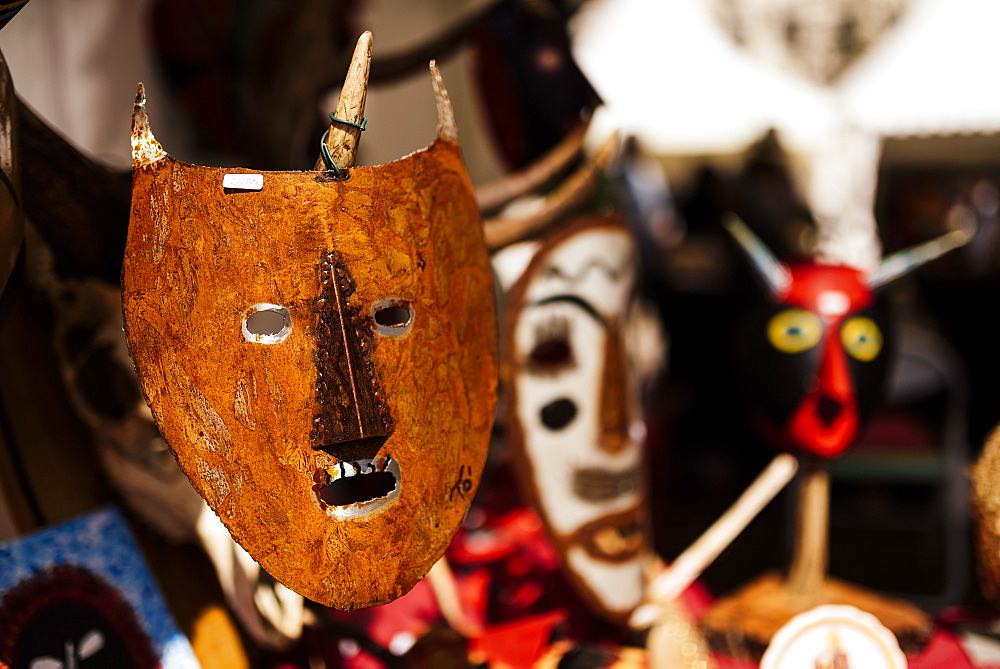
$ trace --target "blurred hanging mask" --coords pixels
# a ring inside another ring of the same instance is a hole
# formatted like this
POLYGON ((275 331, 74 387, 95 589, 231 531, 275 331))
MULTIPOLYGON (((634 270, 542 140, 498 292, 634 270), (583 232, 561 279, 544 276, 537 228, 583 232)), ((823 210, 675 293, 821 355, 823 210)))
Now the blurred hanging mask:
MULTIPOLYGON (((173 541, 183 541, 195 538, 194 526, 204 504, 177 467, 158 431, 143 400, 122 331, 121 296, 119 288, 97 279, 61 280, 53 275, 47 281, 54 317, 53 345, 68 395, 77 414, 91 430, 105 474, 125 503, 147 523, 173 541)), ((35 262, 39 253, 28 259, 35 262)))
POLYGON ((439 78, 434 79, 439 115, 438 138, 425 149, 383 166, 350 168, 337 178, 326 172, 267 172, 199 167, 173 160, 150 134, 140 90, 133 120, 134 181, 131 219, 123 277, 125 325, 130 351, 158 426, 185 473, 241 545, 276 579, 308 598, 343 610, 385 603, 407 592, 442 554, 461 521, 478 484, 487 449, 495 401, 496 353, 492 282, 474 195, 461 159, 451 107, 439 78))
POLYGON ((741 222, 732 218, 726 226, 748 254, 768 290, 766 305, 751 311, 739 330, 739 360, 742 387, 757 428, 772 445, 823 457, 835 457, 844 453, 856 440, 867 416, 880 403, 889 368, 891 336, 888 312, 877 296, 875 290, 919 265, 967 241, 969 233, 956 230, 928 243, 887 257, 872 276, 849 266, 806 262, 789 265, 777 261, 759 239, 741 222))
POLYGON ((620 623, 642 598, 642 568, 649 551, 646 517, 642 442, 644 431, 638 399, 638 375, 627 339, 633 309, 636 251, 632 237, 618 216, 582 219, 547 236, 509 293, 503 320, 503 382, 508 403, 505 421, 523 487, 553 537, 574 586, 601 615, 620 623))

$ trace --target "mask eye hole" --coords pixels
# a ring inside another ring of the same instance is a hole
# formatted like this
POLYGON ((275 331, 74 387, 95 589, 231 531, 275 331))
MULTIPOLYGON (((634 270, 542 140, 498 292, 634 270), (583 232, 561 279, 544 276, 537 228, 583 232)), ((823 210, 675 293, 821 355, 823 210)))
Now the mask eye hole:
POLYGON ((821 339, 823 328, 819 317, 812 313, 801 309, 787 309, 773 316, 769 321, 767 327, 767 334, 768 340, 773 347, 779 351, 790 354, 801 353, 815 346, 821 339))
POLYGON ((544 406, 540 411, 540 418, 543 424, 549 429, 555 431, 562 430, 574 420, 577 414, 577 406, 573 401, 567 398, 560 398, 544 406))
POLYGON ((263 344, 275 344, 284 341, 292 329, 292 324, 290 314, 286 308, 276 305, 264 303, 260 303, 249 308, 242 322, 242 334, 245 341, 263 344))
POLYGON ((845 349, 850 356, 862 362, 868 362, 874 360, 880 353, 883 347, 883 337, 880 329, 874 321, 866 317, 857 316, 849 319, 845 322, 841 330, 841 340, 845 349))
POLYGON ((536 374, 551 374, 573 366, 574 362, 573 351, 570 340, 570 329, 568 320, 563 317, 553 317, 539 323, 535 328, 534 344, 527 357, 526 366, 529 371, 536 374))
POLYGON ((375 329, 377 333, 384 336, 397 337, 407 333, 411 328, 413 317, 413 309, 408 301, 397 299, 390 299, 374 304, 371 311, 375 324, 375 329))
POLYGON ((571 365, 573 361, 572 351, 566 338, 552 338, 536 344, 529 355, 529 364, 533 371, 546 372, 554 371, 571 365))

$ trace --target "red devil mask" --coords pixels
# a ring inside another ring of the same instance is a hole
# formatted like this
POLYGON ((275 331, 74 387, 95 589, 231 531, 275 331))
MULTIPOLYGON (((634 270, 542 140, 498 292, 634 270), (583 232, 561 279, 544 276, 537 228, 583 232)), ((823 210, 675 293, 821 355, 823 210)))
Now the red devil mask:
POLYGON ((739 330, 741 378, 755 423, 765 438, 774 445, 824 457, 837 457, 854 443, 867 416, 879 403, 889 366, 889 321, 886 310, 875 295, 874 289, 969 239, 966 232, 954 232, 929 243, 887 258, 873 276, 851 267, 805 263, 788 265, 778 262, 745 225, 734 218, 726 226, 748 254, 769 290, 769 304, 751 311, 739 330))
POLYGON ((741 341, 749 397, 754 398, 755 415, 764 434, 772 443, 825 457, 839 456, 855 439, 863 419, 878 402, 886 375, 888 355, 885 346, 886 318, 859 271, 849 267, 808 264, 789 266, 790 283, 786 293, 777 301, 754 313, 743 325, 741 341))

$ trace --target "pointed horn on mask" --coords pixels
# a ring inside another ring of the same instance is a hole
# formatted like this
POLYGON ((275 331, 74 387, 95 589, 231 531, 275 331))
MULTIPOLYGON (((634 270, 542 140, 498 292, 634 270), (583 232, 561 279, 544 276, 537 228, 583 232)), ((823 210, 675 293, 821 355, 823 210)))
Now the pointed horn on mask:
POLYGON ((736 215, 730 212, 723 218, 723 225, 746 254, 753 266, 771 294, 776 298, 785 294, 791 283, 791 275, 786 265, 778 260, 758 236, 736 215))
POLYGON ((459 141, 457 127, 453 109, 448 92, 444 85, 439 69, 435 60, 431 60, 429 66, 435 98, 438 116, 437 133, 437 138, 458 145, 459 141))
MULTIPOLYGON (((329 153, 329 160, 340 169, 344 169, 354 166, 358 153, 361 133, 365 125, 364 113, 372 53, 373 37, 371 31, 365 31, 358 40, 335 111, 331 114, 331 125, 324 138, 324 143, 329 153)), ((331 169, 327 162, 325 155, 321 155, 314 167, 315 171, 331 169)))
POLYGON ((968 229, 960 229, 951 231, 934 239, 910 248, 895 253, 885 258, 868 281, 869 287, 875 290, 889 283, 922 265, 966 244, 972 237, 975 231, 968 229))
POLYGON ((614 132, 606 139, 592 159, 585 161, 583 165, 567 178, 552 192, 540 200, 540 204, 531 213, 518 217, 499 216, 484 220, 484 230, 487 247, 492 251, 541 233, 573 209, 581 204, 595 191, 603 174, 611 167, 618 155, 620 146, 620 133, 614 132))
POLYGON ((134 103, 131 131, 131 146, 133 162, 133 168, 139 168, 153 163, 165 158, 167 154, 154 136, 150 128, 145 106, 146 98, 143 84, 139 82, 134 103))
POLYGON ((573 130, 551 150, 527 168, 495 181, 476 188, 476 194, 480 211, 484 214, 492 213, 517 198, 528 194, 542 186, 564 170, 582 154, 584 145, 584 138, 589 127, 589 120, 573 130))

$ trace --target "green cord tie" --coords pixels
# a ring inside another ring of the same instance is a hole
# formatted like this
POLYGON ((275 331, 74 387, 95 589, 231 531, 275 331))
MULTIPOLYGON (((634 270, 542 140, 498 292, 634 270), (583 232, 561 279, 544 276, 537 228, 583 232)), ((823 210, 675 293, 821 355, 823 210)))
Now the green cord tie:
POLYGON ((362 118, 361 123, 355 123, 351 121, 346 120, 335 117, 333 111, 329 115, 331 122, 335 122, 339 123, 360 129, 362 131, 366 130, 367 118, 365 117, 362 118))
MULTIPOLYGON (((322 158, 327 169, 333 171, 335 176, 339 176, 341 171, 334 161, 326 142, 330 129, 328 128, 321 138, 320 150, 322 158)), ((331 122, 335 122, 357 128, 362 131, 366 130, 367 118, 363 118, 360 124, 338 118, 331 112, 329 115, 331 122)))

